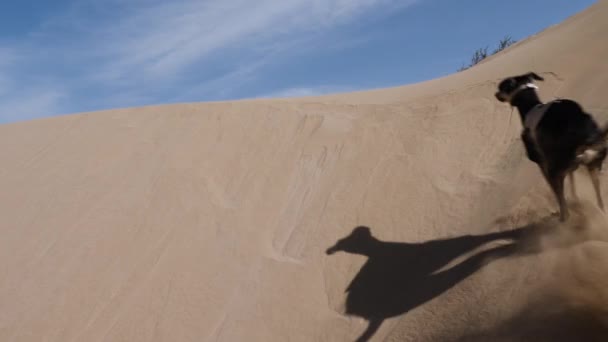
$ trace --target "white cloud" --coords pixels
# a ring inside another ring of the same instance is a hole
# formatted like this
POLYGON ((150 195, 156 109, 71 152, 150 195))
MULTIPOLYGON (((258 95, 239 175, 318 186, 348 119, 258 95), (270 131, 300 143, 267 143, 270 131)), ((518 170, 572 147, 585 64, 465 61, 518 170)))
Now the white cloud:
MULTIPOLYGON (((3 64, 11 63, 11 73, 0 73, 0 95, 9 93, 11 101, 0 102, 0 113, 9 111, 24 114, 41 109, 40 116, 53 112, 42 110, 47 106, 56 110, 61 98, 64 103, 79 102, 110 103, 114 106, 141 104, 129 100, 125 94, 129 94, 136 99, 149 99, 155 103, 192 98, 193 93, 227 97, 241 85, 256 78, 261 68, 296 54, 326 47, 319 43, 332 29, 367 18, 374 13, 386 13, 414 4, 417 0, 178 0, 171 1, 150 0, 82 0, 73 2, 71 7, 40 24, 39 29, 18 40, 18 44, 0 50, 0 72, 4 69, 3 64), (15 101, 28 102, 34 106, 24 111, 6 103, 15 101), (31 90, 19 93, 10 92, 10 88, 31 90), (40 105, 33 105, 38 97, 40 105), (56 84, 61 84, 61 90, 57 90, 56 84)), ((333 49, 357 43, 363 37, 347 37, 333 49)), ((61 109, 72 111, 80 108, 72 106, 61 109)))
POLYGON ((26 94, 22 94, 15 96, 11 94, 4 96, 0 96, 0 122, 8 122, 19 121, 37 118, 43 116, 50 115, 67 114, 62 111, 61 101, 66 97, 66 93, 59 89, 54 89, 50 88, 30 89, 26 94))
POLYGON ((6 47, 1 47, 0 45, 0 68, 3 68, 9 66, 13 63, 14 63, 17 58, 16 50, 15 52, 14 49, 6 47))
POLYGON ((358 89, 352 87, 344 86, 317 86, 315 87, 298 87, 283 89, 258 96, 258 98, 282 98, 301 97, 316 96, 332 94, 339 93, 350 92, 358 90, 358 89))
POLYGON ((0 98, 4 95, 8 93, 9 89, 11 88, 12 80, 12 79, 4 75, 0 74, 0 98))
POLYGON ((12 49, 4 47, 0 47, 0 95, 7 93, 10 88, 12 84, 12 79, 9 75, 10 69, 17 59, 16 52, 12 49))
POLYGON ((67 95, 65 89, 60 85, 35 75, 22 75, 14 69, 18 69, 21 59, 26 58, 25 51, 17 47, 0 47, 0 123, 32 119, 47 115, 58 114, 62 114, 62 109, 61 102, 67 95))
POLYGON ((206 1, 182 0, 182 1, 147 3, 131 15, 123 16, 111 29, 105 28, 95 33, 95 42, 105 42, 97 48, 102 53, 113 57, 113 61, 102 69, 102 78, 112 80, 135 76, 145 79, 169 78, 194 64, 226 49, 263 51, 280 49, 282 43, 288 44, 294 35, 319 32, 350 21, 366 13, 370 8, 383 5, 386 9, 409 5, 415 1, 409 0, 240 0, 206 1))

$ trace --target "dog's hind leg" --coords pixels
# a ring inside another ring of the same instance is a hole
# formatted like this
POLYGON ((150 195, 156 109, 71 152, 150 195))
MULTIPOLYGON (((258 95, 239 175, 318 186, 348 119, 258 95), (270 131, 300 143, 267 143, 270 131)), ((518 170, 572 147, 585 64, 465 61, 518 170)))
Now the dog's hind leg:
POLYGON ((564 194, 564 187, 565 173, 562 172, 556 173, 549 172, 547 179, 551 188, 555 195, 559 205, 560 211, 560 221, 565 222, 569 216, 569 213, 566 202, 564 194))
POLYGON ((578 197, 576 193, 576 189, 574 175, 574 171, 570 171, 572 172, 569 172, 569 181, 571 189, 571 192, 574 199, 578 199, 578 197))
POLYGON ((604 205, 602 197, 601 192, 599 177, 599 169, 594 167, 589 167, 588 169, 589 173, 595 192, 598 205, 603 212, 604 210, 604 205))

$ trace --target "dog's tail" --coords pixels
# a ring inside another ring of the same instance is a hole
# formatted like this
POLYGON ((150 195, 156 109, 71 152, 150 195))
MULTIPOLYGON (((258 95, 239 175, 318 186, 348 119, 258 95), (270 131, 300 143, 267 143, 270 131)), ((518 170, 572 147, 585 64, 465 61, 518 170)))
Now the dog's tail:
POLYGON ((599 139, 604 140, 608 137, 608 123, 607 123, 600 129, 599 139))
POLYGON ((597 149, 600 149, 606 146, 606 141, 608 137, 608 123, 607 123, 602 127, 601 127, 598 133, 591 142, 590 147, 597 149))
POLYGON ((588 164, 595 160, 601 150, 607 147, 608 131, 608 122, 601 127, 598 133, 590 143, 583 146, 578 149, 577 154, 577 161, 584 164, 588 164))

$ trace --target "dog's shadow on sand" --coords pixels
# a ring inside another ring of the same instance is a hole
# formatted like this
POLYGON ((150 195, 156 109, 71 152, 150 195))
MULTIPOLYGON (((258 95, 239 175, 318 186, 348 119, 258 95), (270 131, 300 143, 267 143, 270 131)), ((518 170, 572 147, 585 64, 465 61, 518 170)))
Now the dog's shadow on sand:
POLYGON ((535 225, 531 225, 520 228, 481 235, 469 235, 417 243, 388 242, 379 240, 372 235, 370 228, 362 226, 354 228, 350 235, 338 241, 325 252, 330 255, 338 252, 365 255, 368 259, 346 289, 347 295, 345 306, 346 314, 362 317, 368 321, 368 327, 357 340, 359 342, 368 341, 379 328, 385 319, 401 315, 440 295, 493 260, 535 251, 532 243, 522 243, 531 241, 545 228, 535 225), (478 252, 452 267, 446 267, 460 257, 464 257, 483 245, 496 240, 507 240, 498 245, 478 252))

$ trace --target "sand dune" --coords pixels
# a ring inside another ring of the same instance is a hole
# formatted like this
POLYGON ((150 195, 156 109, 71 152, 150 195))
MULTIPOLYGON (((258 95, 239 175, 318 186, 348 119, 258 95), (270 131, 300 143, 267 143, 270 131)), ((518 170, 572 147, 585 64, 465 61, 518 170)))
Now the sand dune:
POLYGON ((526 159, 519 137, 520 117, 492 97, 498 80, 506 76, 535 70, 547 79, 539 85, 543 100, 566 96, 579 101, 602 122, 608 121, 608 1, 600 1, 589 9, 510 48, 467 71, 426 82, 401 87, 319 97, 156 106, 71 115, 0 126, 0 341, 353 341, 362 336, 373 341, 456 341, 573 340, 607 335, 608 281, 608 221, 594 206, 590 184, 585 174, 576 175, 581 203, 573 203, 575 214, 569 224, 558 224, 550 215, 557 207, 537 168, 526 159))

